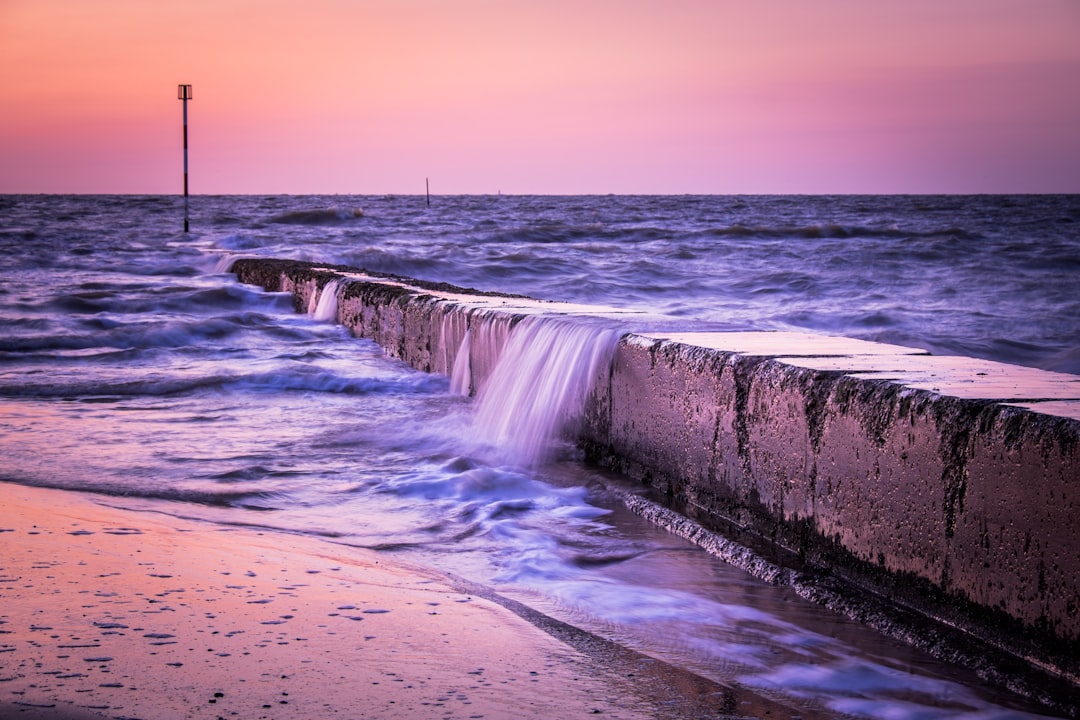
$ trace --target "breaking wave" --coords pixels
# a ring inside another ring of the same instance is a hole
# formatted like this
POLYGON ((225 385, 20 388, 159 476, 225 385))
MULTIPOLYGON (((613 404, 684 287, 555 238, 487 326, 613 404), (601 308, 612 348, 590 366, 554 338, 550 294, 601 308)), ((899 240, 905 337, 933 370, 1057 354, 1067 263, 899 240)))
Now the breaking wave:
POLYGON ((269 221, 274 224, 315 226, 324 225, 338 225, 344 223, 351 222, 364 217, 364 212, 361 208, 345 209, 333 207, 324 209, 296 210, 273 216, 269 221))

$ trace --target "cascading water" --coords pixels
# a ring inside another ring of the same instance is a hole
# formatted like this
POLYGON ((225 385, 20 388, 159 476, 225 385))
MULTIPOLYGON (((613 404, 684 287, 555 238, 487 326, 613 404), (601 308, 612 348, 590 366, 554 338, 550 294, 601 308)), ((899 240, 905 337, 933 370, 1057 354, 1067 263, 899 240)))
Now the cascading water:
POLYGON ((467 330, 464 335, 450 373, 450 390, 452 394, 469 396, 472 391, 472 380, 470 372, 469 361, 471 353, 471 331, 467 330))
MULTIPOLYGON (((340 280, 329 280, 317 297, 318 299, 313 309, 308 308, 310 313, 315 321, 327 321, 331 322, 336 321, 338 300, 337 295, 340 284, 340 280)), ((312 295, 313 299, 317 296, 312 295)))
POLYGON ((482 438, 494 446, 501 461, 533 468, 551 458, 556 444, 578 421, 599 373, 606 373, 621 332, 616 329, 560 317, 534 316, 525 319, 515 327, 491 374, 478 393, 475 426, 482 438))

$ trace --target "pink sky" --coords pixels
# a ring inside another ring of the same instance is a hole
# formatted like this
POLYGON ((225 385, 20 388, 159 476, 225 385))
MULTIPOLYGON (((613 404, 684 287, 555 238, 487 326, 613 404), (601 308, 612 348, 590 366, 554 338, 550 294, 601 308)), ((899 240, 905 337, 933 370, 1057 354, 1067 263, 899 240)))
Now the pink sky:
POLYGON ((1080 2, 1074 0, 390 0, 0 0, 0 192, 181 193, 182 189, 181 110, 176 84, 190 83, 191 192, 200 193, 422 193, 428 176, 434 193, 879 193, 1080 192, 1080 2))

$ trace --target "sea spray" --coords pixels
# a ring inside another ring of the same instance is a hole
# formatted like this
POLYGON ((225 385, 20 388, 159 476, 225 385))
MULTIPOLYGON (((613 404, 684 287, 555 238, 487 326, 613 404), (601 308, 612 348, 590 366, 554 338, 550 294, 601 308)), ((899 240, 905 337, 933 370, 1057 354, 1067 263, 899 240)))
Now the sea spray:
POLYGON ((550 459, 557 443, 580 418, 585 404, 599 372, 610 367, 613 351, 621 333, 613 328, 565 318, 534 316, 525 319, 515 327, 490 376, 479 391, 475 426, 481 439, 495 447, 501 460, 528 467, 535 467, 550 459))
MULTIPOLYGON (((338 298, 337 297, 340 280, 335 279, 329 281, 317 296, 318 300, 311 312, 314 320, 331 322, 336 321, 337 317, 338 298)), ((312 296, 313 301, 316 296, 312 296)))

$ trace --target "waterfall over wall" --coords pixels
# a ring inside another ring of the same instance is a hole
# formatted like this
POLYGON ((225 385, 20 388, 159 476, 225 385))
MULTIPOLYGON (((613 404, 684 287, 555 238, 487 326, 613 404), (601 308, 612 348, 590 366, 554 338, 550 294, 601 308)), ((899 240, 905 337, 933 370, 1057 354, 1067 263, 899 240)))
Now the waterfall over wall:
POLYGON ((442 312, 438 335, 438 349, 433 360, 433 370, 451 377, 451 393, 468 396, 473 394, 472 380, 470 374, 469 348, 471 335, 469 314, 456 305, 449 303, 438 303, 438 310, 442 312))
POLYGON ((309 303, 309 312, 315 321, 336 321, 338 300, 337 295, 341 281, 336 279, 328 281, 319 294, 313 294, 309 303))
POLYGON ((495 363, 493 371, 477 394, 478 406, 475 425, 478 435, 496 448, 502 459, 513 464, 535 466, 550 458, 558 442, 565 437, 572 437, 598 376, 607 377, 615 346, 621 336, 619 331, 579 320, 547 316, 531 316, 515 326, 504 349, 495 363))
POLYGON ((317 318, 337 319, 358 335, 373 338, 390 354, 427 371, 449 376, 451 393, 477 396, 476 439, 509 465, 535 466, 550 458, 559 441, 574 434, 598 375, 608 378, 612 356, 621 333, 608 322, 580 316, 514 313, 501 306, 471 305, 430 296, 405 293, 389 284, 360 281, 343 283, 337 278, 328 280, 320 292, 314 279, 305 279, 292 285, 307 311, 317 318))
MULTIPOLYGON (((475 396, 493 374, 512 337, 516 334, 515 317, 506 313, 494 312, 485 309, 469 311, 469 337, 466 368, 461 370, 462 378, 467 380, 471 393, 475 396)), ((459 350, 459 357, 463 351, 459 350)))
POLYGON ((472 381, 469 366, 469 359, 471 352, 471 331, 466 331, 464 335, 456 357, 451 366, 450 375, 450 391, 454 394, 468 396, 473 393, 472 381))

